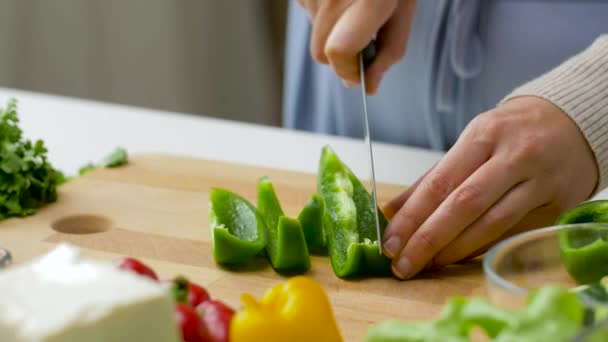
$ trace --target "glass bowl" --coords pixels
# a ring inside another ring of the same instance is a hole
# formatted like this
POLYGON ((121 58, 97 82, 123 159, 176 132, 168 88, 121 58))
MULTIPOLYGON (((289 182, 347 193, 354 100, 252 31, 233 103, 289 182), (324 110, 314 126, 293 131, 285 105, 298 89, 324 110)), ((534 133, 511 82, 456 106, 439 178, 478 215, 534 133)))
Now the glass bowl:
MULTIPOLYGON (((584 245, 589 244, 589 234, 585 233, 592 230, 596 235, 598 230, 606 232, 605 236, 608 237, 608 224, 602 223, 580 223, 543 228, 521 233, 504 240, 493 247, 486 255, 483 262, 487 290, 490 300, 497 305, 508 308, 520 308, 524 306, 526 298, 530 291, 545 286, 558 286, 566 288, 572 288, 578 285, 568 272, 562 261, 559 245, 559 233, 565 230, 578 231, 578 234, 569 234, 570 245, 584 245)), ((600 234, 603 240, 605 234, 600 234)))
MULTIPOLYGON (((530 291, 547 286, 557 286, 568 289, 580 286, 569 273, 564 265, 560 252, 559 233, 566 230, 577 231, 577 234, 568 234, 568 239, 570 246, 580 246, 589 245, 591 241, 600 239, 606 242, 608 247, 608 224, 602 223, 580 223, 542 228, 518 234, 500 242, 490 249, 484 258, 483 265, 486 281, 486 290, 490 301, 500 307, 511 309, 520 309, 526 306, 526 300, 530 291), (586 233, 593 231, 593 235, 586 233)), ((608 335, 608 320, 597 322, 591 326, 583 329, 573 341, 598 341, 598 337, 604 337, 608 335)), ((582 296, 581 298, 587 306, 606 306, 605 302, 601 303, 582 296)))

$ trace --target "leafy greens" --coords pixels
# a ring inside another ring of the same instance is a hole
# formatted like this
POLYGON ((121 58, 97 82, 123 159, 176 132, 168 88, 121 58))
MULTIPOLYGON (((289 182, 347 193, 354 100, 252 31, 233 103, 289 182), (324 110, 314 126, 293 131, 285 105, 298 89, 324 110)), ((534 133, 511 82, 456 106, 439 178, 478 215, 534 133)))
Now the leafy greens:
POLYGON ((36 210, 45 204, 57 201, 57 186, 65 181, 65 177, 61 172, 54 169, 47 159, 47 150, 42 140, 38 140, 33 143, 29 140, 24 138, 22 131, 18 125, 17 104, 16 99, 10 99, 7 103, 5 108, 0 108, 0 220, 13 216, 25 216, 33 214, 36 210))
MULTIPOLYGON (((461 342, 470 341, 470 334, 474 327, 481 328, 492 341, 508 341, 537 342, 548 341, 552 342, 561 341, 569 341, 583 329, 583 322, 585 307, 575 294, 567 290, 555 287, 545 287, 530 295, 527 307, 518 311, 506 310, 499 308, 480 298, 467 299, 460 297, 451 299, 444 308, 437 320, 429 322, 421 322, 405 323, 394 320, 385 321, 369 329, 365 342, 423 342, 446 341, 461 342)), ((595 337, 599 341, 608 336, 603 335, 595 337)))

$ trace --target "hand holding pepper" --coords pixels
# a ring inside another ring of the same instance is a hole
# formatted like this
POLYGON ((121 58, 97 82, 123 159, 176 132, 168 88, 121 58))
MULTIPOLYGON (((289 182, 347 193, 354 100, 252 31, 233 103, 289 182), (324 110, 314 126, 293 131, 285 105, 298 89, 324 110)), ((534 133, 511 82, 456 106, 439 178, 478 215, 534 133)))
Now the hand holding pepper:
POLYGON ((384 252, 392 261, 393 274, 402 279, 412 278, 426 266, 443 266, 480 254, 497 240, 521 231, 553 224, 560 213, 586 199, 592 194, 598 180, 598 171, 592 152, 580 130, 568 116, 551 103, 537 97, 521 97, 510 100, 502 106, 480 115, 469 124, 453 147, 438 164, 406 191, 387 205, 384 212, 392 219, 383 236, 384 252))

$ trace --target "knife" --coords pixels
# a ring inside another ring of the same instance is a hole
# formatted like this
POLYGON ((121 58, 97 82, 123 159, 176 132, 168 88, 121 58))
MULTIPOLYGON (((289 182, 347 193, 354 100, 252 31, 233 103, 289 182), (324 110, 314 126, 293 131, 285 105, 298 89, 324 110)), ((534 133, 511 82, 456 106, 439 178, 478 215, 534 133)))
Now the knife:
POLYGON ((373 39, 364 50, 359 55, 359 63, 360 79, 363 107, 363 116, 365 128, 364 136, 364 140, 369 150, 370 165, 371 177, 372 195, 374 210, 374 214, 377 237, 379 253, 382 255, 382 239, 379 221, 377 199, 374 164, 372 144, 369 125, 368 110, 367 111, 366 94, 365 69, 374 61, 376 54, 376 45, 373 39))

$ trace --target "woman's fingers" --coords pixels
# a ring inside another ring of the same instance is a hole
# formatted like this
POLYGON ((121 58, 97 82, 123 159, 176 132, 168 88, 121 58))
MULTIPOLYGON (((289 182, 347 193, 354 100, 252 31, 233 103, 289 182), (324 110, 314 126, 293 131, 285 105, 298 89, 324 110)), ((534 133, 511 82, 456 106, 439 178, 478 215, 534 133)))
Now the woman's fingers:
POLYGON ((386 256, 392 259, 400 255, 404 245, 414 233, 453 191, 478 168, 488 160, 492 152, 491 144, 477 143, 468 138, 462 138, 455 145, 429 173, 422 179, 409 198, 392 218, 383 235, 383 249, 386 256))
POLYGON ((324 52, 334 71, 338 76, 347 82, 354 85, 359 83, 359 78, 358 55, 369 43, 386 23, 393 14, 397 6, 398 0, 357 0, 352 3, 338 20, 335 24, 327 39, 324 52))
POLYGON ((336 74, 344 81, 347 86, 354 86, 360 82, 358 56, 372 39, 377 38, 378 50, 375 62, 371 65, 367 71, 366 91, 370 94, 375 93, 384 73, 403 56, 405 52, 416 1, 412 0, 324 0, 298 0, 302 7, 306 9, 313 24, 310 45, 310 52, 313 59, 322 64, 330 64, 336 74))
MULTIPOLYGON (((408 240, 400 255, 399 259, 393 261, 393 273, 400 278, 409 278, 415 275, 427 264, 432 261, 434 257, 488 210, 492 205, 498 201, 512 188, 522 180, 523 172, 518 169, 508 169, 507 164, 499 158, 494 157, 480 167, 448 196, 434 212, 414 233, 408 240)), ((475 247, 483 247, 479 245, 475 247)))
POLYGON ((536 208, 544 204, 549 198, 548 194, 542 191, 543 186, 536 178, 519 184, 513 188, 455 239, 442 249, 434 258, 433 264, 441 266, 450 264, 466 258, 493 241, 497 240, 524 218, 531 210, 531 208, 536 208))
POLYGON ((325 46, 327 39, 336 23, 340 17, 353 2, 350 0, 335 0, 333 1, 324 1, 320 4, 312 4, 309 6, 315 6, 314 14, 311 14, 313 21, 310 48, 313 59, 322 64, 328 64, 329 61, 325 53, 325 46))
POLYGON ((416 0, 400 0, 393 15, 383 27, 379 31, 377 37, 378 53, 375 60, 366 71, 366 91, 370 94, 375 94, 379 86, 381 80, 384 74, 391 66, 399 61, 404 56, 406 49, 416 4, 416 0))
POLYGON ((410 197, 417 188, 421 182, 434 168, 438 164, 435 164, 420 177, 410 186, 398 196, 394 198, 386 204, 383 208, 383 212, 390 221, 395 214, 404 204, 410 197))

